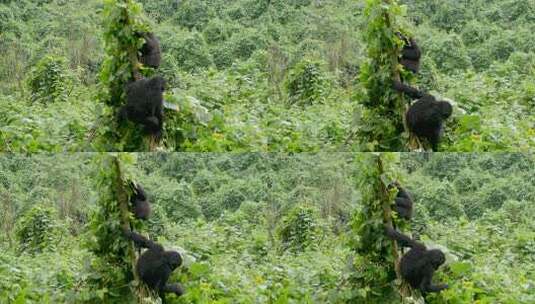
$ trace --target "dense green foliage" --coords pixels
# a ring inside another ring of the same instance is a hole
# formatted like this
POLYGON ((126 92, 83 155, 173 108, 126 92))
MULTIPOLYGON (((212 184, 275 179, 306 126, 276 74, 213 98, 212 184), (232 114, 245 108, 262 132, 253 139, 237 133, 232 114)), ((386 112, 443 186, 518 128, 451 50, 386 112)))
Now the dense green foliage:
MULTIPOLYGON (((367 302, 373 303, 386 302, 396 302, 399 298, 396 291, 391 283, 396 277, 394 270, 394 260, 392 244, 384 234, 385 216, 392 221, 392 215, 385 212, 384 201, 393 201, 394 195, 383 191, 391 181, 397 180, 396 155, 388 154, 363 153, 358 155, 357 163, 361 172, 358 181, 358 187, 362 192, 362 206, 356 210, 351 221, 352 233, 349 242, 349 246, 354 254, 351 259, 356 270, 349 277, 351 286, 364 287, 356 289, 348 300, 352 303, 367 302)), ((403 225, 397 225, 399 230, 403 225)))
MULTIPOLYGON (((375 155, 332 154, 138 154, 134 163, 129 155, 122 156, 128 175, 145 185, 156 214, 146 225, 147 231, 167 248, 174 248, 184 253, 185 263, 170 279, 184 283, 187 293, 183 298, 169 297, 170 303, 353 303, 365 296, 383 303, 392 296, 392 287, 399 286, 388 269, 392 269, 390 251, 379 260, 383 267, 363 268, 367 260, 382 249, 366 248, 366 244, 386 245, 378 229, 380 222, 371 217, 367 226, 357 217, 371 207, 377 183, 375 155), (287 239, 297 246, 287 247, 287 239), (366 238, 366 232, 379 238, 366 238), (382 280, 386 285, 371 285, 382 280)), ((446 252, 448 261, 437 273, 436 279, 450 284, 450 288, 437 295, 427 296, 427 303, 533 303, 535 278, 534 241, 535 159, 529 154, 386 154, 382 156, 385 164, 386 180, 397 178, 414 194, 416 212, 411 227, 402 228, 418 234, 427 246, 440 248, 446 252)), ((119 263, 104 264, 108 267, 99 270, 94 265, 105 260, 87 247, 98 235, 115 254, 122 249, 120 237, 108 228, 118 224, 111 206, 109 178, 112 165, 102 164, 103 155, 86 154, 58 155, 1 155, 0 160, 0 214, 1 222, 0 247, 0 302, 31 303, 74 303, 110 297, 110 292, 129 291, 126 284, 123 289, 96 287, 95 280, 119 279, 123 271, 119 263), (55 222, 65 230, 53 232, 61 241, 41 252, 20 251, 16 231, 43 202, 57 214, 55 222)))
POLYGON ((50 207, 46 207, 35 205, 30 211, 18 220, 18 226, 16 230, 16 236, 19 241, 19 244, 22 251, 36 252, 40 252, 47 248, 53 248, 59 240, 60 231, 58 231, 58 225, 56 222, 55 213, 55 209, 50 207))
MULTIPOLYGON (((124 168, 129 162, 128 155, 116 156, 105 154, 98 158, 100 170, 95 184, 99 194, 96 210, 92 215, 89 225, 92 236, 89 240, 88 247, 96 257, 93 261, 92 265, 95 275, 90 278, 100 291, 94 298, 85 299, 94 302, 103 301, 109 303, 119 303, 133 300, 132 293, 128 285, 132 278, 132 247, 126 239, 121 237, 121 226, 130 226, 130 221, 125 223, 120 204, 121 188, 122 184, 126 184, 125 177, 124 168), (111 267, 115 271, 109 271, 111 267), (121 161, 127 163, 122 165, 121 161)), ((125 200, 128 193, 122 189, 125 200)))
POLYGON ((404 141, 402 136, 403 130, 403 115, 406 109, 404 102, 400 95, 394 92, 391 88, 393 80, 400 77, 400 72, 398 61, 401 49, 401 41, 394 33, 404 32, 398 20, 401 13, 401 7, 396 0, 389 1, 376 0, 368 1, 364 11, 367 27, 364 36, 364 40, 367 44, 367 50, 369 61, 364 64, 359 78, 366 90, 366 97, 362 103, 363 109, 358 120, 365 123, 358 125, 358 135, 366 145, 362 150, 381 151, 403 151, 404 141))
MULTIPOLYGON (((400 134, 398 103, 392 104, 391 96, 384 96, 392 107, 384 110, 380 119, 365 107, 371 87, 375 87, 375 92, 383 86, 389 65, 383 60, 380 67, 372 63, 381 55, 373 50, 392 50, 399 46, 389 33, 381 32, 382 39, 370 39, 369 34, 384 27, 369 23, 363 8, 375 1, 353 0, 328 1, 252 0, 222 0, 140 1, 144 11, 133 10, 155 23, 151 27, 160 38, 164 57, 160 72, 170 83, 166 99, 180 106, 180 113, 167 116, 162 150, 213 151, 344 151, 383 150, 394 146, 404 150, 406 141, 400 134), (376 137, 369 134, 381 135, 380 141, 394 137, 394 142, 378 147, 376 137), (388 46, 376 45, 381 41, 388 46)), ((455 106, 453 118, 449 120, 441 149, 447 151, 528 151, 535 147, 535 83, 535 24, 532 0, 506 1, 401 0, 389 9, 401 27, 415 35, 423 51, 421 75, 416 76, 416 85, 438 96, 454 100, 455 106)), ((97 98, 103 86, 122 78, 123 65, 110 70, 110 58, 104 55, 114 55, 115 65, 123 62, 119 53, 105 51, 105 42, 110 39, 103 2, 97 0, 41 1, 19 0, 0 3, 0 45, 0 67, 0 150, 7 151, 87 151, 106 149, 99 145, 92 145, 96 136, 114 127, 110 121, 96 119, 111 113, 97 98), (40 92, 55 92, 45 97, 62 101, 51 103, 34 102, 36 94, 30 85, 34 69, 51 76, 49 82, 40 82, 40 92), (66 59, 66 67, 43 70, 39 62, 49 56, 66 59), (61 85, 55 80, 58 75, 69 76, 69 81, 61 85), (106 76, 99 90, 97 74, 102 70, 106 76)), ((130 28, 121 37, 132 40, 130 28)))

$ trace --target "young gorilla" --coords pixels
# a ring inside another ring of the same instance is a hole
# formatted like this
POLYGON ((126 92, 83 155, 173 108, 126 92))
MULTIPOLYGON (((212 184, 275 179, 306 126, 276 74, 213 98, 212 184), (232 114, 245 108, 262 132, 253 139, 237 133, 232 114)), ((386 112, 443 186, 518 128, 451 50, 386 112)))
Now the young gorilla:
POLYGON ((144 65, 157 69, 159 68, 161 60, 161 56, 160 43, 157 37, 152 33, 146 33, 141 35, 146 41, 140 50, 141 55, 138 60, 144 65))
POLYGON ((434 273, 445 261, 445 257, 442 251, 437 249, 429 250, 423 244, 413 240, 408 237, 389 227, 385 227, 385 232, 387 236, 396 241, 403 247, 410 247, 411 249, 402 256, 400 263, 400 269, 402 277, 414 288, 420 290, 424 295, 429 292, 439 292, 444 289, 448 288, 448 284, 434 285, 432 284, 432 280, 434 273))
POLYGON ((135 217, 139 219, 146 220, 149 218, 151 212, 151 208, 146 194, 142 186, 138 184, 131 182, 131 186, 133 190, 133 194, 130 199, 135 217))
POLYGON ((395 181, 389 185, 389 189, 395 186, 398 190, 395 200, 394 210, 398 213, 401 218, 408 220, 412 219, 413 202, 412 198, 409 192, 404 189, 397 181, 395 181))
POLYGON ((404 46, 401 53, 400 64, 404 66, 408 70, 414 73, 418 73, 420 65, 421 51, 413 37, 408 38, 404 36, 400 33, 398 33, 398 37, 404 42, 404 46))
POLYGON ((433 95, 423 93, 416 89, 406 85, 398 81, 394 81, 393 88, 398 91, 406 94, 411 98, 418 99, 415 103, 410 106, 406 114, 406 119, 407 125, 410 131, 420 137, 427 139, 432 146, 432 151, 437 151, 439 141, 443 133, 443 121, 450 117, 452 113, 452 107, 450 103, 446 101, 437 101, 433 95))
POLYGON ((173 284, 168 284, 167 282, 172 272, 182 264, 182 258, 178 252, 174 251, 165 251, 162 246, 148 239, 141 235, 126 229, 123 231, 126 237, 132 240, 136 246, 143 248, 149 248, 139 256, 136 266, 136 271, 139 277, 148 287, 157 292, 162 300, 162 303, 165 303, 165 293, 174 293, 178 296, 184 295, 184 289, 179 283, 173 284))
POLYGON ((143 125, 146 132, 159 138, 161 135, 163 128, 163 93, 165 89, 165 80, 159 76, 148 79, 142 79, 128 84, 126 90, 127 104, 120 109, 119 116, 120 119, 127 119, 139 124, 143 125))

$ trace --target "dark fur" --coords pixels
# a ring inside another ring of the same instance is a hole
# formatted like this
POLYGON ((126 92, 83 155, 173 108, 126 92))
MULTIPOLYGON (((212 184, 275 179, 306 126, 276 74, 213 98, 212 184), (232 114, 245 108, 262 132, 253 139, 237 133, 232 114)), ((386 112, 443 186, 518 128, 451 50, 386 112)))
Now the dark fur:
POLYGON ((121 108, 119 115, 121 119, 128 119, 136 123, 143 125, 146 132, 160 138, 163 128, 163 93, 165 89, 165 80, 159 76, 148 79, 142 79, 128 84, 126 88, 127 104, 121 108))
POLYGON ((408 70, 414 73, 418 73, 419 71, 420 65, 421 51, 419 47, 414 38, 407 38, 400 34, 397 35, 403 40, 404 44, 401 54, 400 63, 402 65, 408 70))
POLYGON ((127 230, 124 231, 126 237, 132 240, 136 246, 143 248, 149 248, 139 256, 136 266, 136 271, 139 277, 148 287, 157 292, 162 300, 162 303, 165 303, 165 293, 174 293, 178 296, 184 295, 184 288, 179 284, 168 284, 167 282, 172 272, 182 264, 182 258, 178 252, 174 251, 165 251, 161 245, 154 242, 137 233, 127 230))
POLYGON ((429 250, 422 243, 415 241, 391 228, 385 228, 386 235, 392 239, 397 241, 403 247, 410 247, 411 249, 402 256, 400 263, 400 271, 402 276, 413 288, 418 289, 424 294, 430 292, 439 292, 449 287, 447 284, 433 285, 432 280, 434 273, 445 261, 445 256, 443 252, 437 249, 429 250))
POLYGON ((131 195, 130 201, 132 205, 132 210, 136 218, 146 220, 150 217, 151 209, 146 193, 141 185, 132 184, 133 192, 132 197, 131 195))
POLYGON ((152 33, 146 33, 142 35, 146 42, 145 42, 140 50, 141 55, 139 58, 140 62, 145 65, 156 69, 159 68, 161 61, 161 54, 160 43, 157 37, 152 33))
POLYGON ((432 146, 433 151, 437 150, 440 139, 443 134, 443 121, 450 117, 453 111, 451 104, 445 101, 437 101, 435 97, 429 94, 423 93, 416 89, 396 81, 395 81, 392 87, 396 90, 404 93, 414 99, 419 99, 411 105, 406 114, 406 119, 407 125, 410 131, 419 137, 427 139, 432 146))
POLYGON ((390 187, 396 187, 398 190, 395 200, 394 210, 398 213, 401 218, 408 220, 412 219, 413 207, 413 200, 411 194, 402 187, 400 185, 398 182, 395 182, 390 185, 390 187))

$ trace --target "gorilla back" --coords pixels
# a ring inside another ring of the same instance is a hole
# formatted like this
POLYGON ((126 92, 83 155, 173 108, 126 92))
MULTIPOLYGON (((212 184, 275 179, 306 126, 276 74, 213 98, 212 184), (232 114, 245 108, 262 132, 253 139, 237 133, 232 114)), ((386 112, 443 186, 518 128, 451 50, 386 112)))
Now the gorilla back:
POLYGON ((125 236, 133 241, 136 246, 149 249, 142 253, 137 262, 136 267, 136 271, 140 279, 150 288, 158 293, 162 300, 162 303, 165 303, 165 293, 174 293, 178 296, 182 295, 184 291, 181 285, 177 283, 173 284, 168 284, 167 282, 173 271, 182 264, 182 258, 178 252, 174 251, 165 251, 161 245, 154 242, 137 233, 128 230, 124 230, 125 236))
POLYGON ((434 96, 424 93, 417 89, 404 84, 399 81, 393 81, 392 88, 397 91, 405 94, 413 99, 418 99, 415 103, 410 106, 405 116, 408 128, 413 133, 420 137, 425 138, 431 143, 433 151, 436 151, 438 143, 443 132, 443 121, 450 117, 452 113, 452 105, 446 101, 437 101, 434 96))
POLYGON ((432 95, 426 94, 424 96, 411 105, 406 114, 406 119, 409 130, 413 133, 420 137, 426 138, 432 146, 433 151, 437 150, 439 140, 443 133, 443 121, 450 117, 452 113, 452 108, 451 104, 445 101, 437 101, 432 95))
POLYGON ((395 198, 395 204, 393 208, 398 213, 400 217, 406 220, 410 220, 412 218, 413 204, 413 200, 411 194, 396 181, 387 186, 390 188, 393 187, 397 188, 398 192, 395 198))
POLYGON ((404 67, 414 73, 418 73, 419 72, 421 53, 420 49, 416 42, 413 38, 408 39, 404 39, 405 44, 402 50, 402 56, 400 62, 404 67))
POLYGON ((119 115, 121 119, 128 119, 133 122, 143 125, 146 132, 147 132, 158 137, 160 136, 163 128, 163 93, 165 89, 165 81, 161 76, 157 76, 150 79, 142 79, 128 84, 126 90, 127 104, 121 108, 119 115))
POLYGON ((432 292, 439 292, 444 289, 448 288, 448 284, 433 285, 432 280, 434 273, 445 261, 445 257, 442 251, 437 249, 429 250, 423 244, 413 240, 407 236, 402 234, 391 228, 385 228, 385 232, 387 236, 396 241, 403 247, 409 247, 411 248, 407 253, 403 255, 400 261, 400 271, 402 276, 413 288, 418 289, 423 293, 432 292))
POLYGON ((141 185, 132 183, 131 184, 133 191, 132 195, 130 199, 135 217, 139 219, 146 220, 150 217, 151 209, 146 193, 141 185))
POLYGON ((152 33, 146 33, 142 35, 146 42, 143 45, 140 51, 141 55, 139 58, 140 62, 145 65, 156 69, 159 68, 161 60, 161 56, 160 43, 157 37, 152 33))

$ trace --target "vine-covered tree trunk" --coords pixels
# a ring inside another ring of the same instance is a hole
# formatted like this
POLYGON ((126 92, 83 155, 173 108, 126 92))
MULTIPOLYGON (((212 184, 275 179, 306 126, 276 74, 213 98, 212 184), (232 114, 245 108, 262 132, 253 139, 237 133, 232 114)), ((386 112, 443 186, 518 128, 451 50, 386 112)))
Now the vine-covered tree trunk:
POLYGON ((141 34, 151 32, 149 24, 143 14, 141 5, 133 0, 106 0, 103 13, 105 27, 104 36, 106 55, 100 75, 100 80, 104 89, 100 97, 111 109, 105 113, 100 124, 107 126, 100 133, 100 140, 97 144, 97 150, 114 151, 154 151, 158 145, 158 139, 153 135, 145 134, 143 127, 127 120, 118 120, 119 109, 126 104, 126 95, 125 88, 127 84, 133 81, 152 76, 155 72, 153 68, 145 67, 141 68, 138 58, 138 51, 144 42, 141 34))
POLYGON ((360 128, 357 134, 363 144, 362 149, 372 151, 402 151, 408 147, 411 151, 422 147, 417 138, 411 135, 405 123, 405 114, 408 108, 408 104, 404 99, 401 93, 395 92, 392 88, 393 80, 400 81, 399 58, 402 46, 396 33, 401 31, 401 26, 396 22, 402 11, 401 7, 396 0, 370 0, 367 5, 365 11, 368 26, 365 35, 365 39, 369 61, 364 66, 359 77, 367 90, 367 99, 363 103, 364 108, 362 112, 360 121, 366 122, 368 125, 360 128))
MULTIPOLYGON (((394 180, 398 180, 397 176, 399 171, 397 165, 399 161, 399 153, 365 153, 358 155, 356 163, 361 173, 358 187, 362 194, 362 206, 354 215, 352 221, 352 238, 349 245, 355 256, 354 262, 355 268, 349 279, 353 289, 357 290, 356 297, 352 299, 351 303, 383 303, 399 302, 401 298, 410 297, 411 291, 404 282, 398 290, 395 280, 400 281, 399 263, 400 257, 397 244, 386 236, 384 232, 384 226, 393 227, 391 204, 394 200, 395 192, 388 189, 388 185, 394 180)), ((401 223, 396 222, 396 228, 400 229, 401 223)))
MULTIPOLYGON (((114 156, 113 161, 115 173, 115 180, 113 186, 115 190, 118 205, 120 212, 120 224, 122 229, 132 229, 132 224, 130 220, 129 199, 128 188, 127 190, 128 179, 124 176, 119 158, 114 156)), ((135 295, 137 298, 138 303, 154 303, 156 296, 154 293, 147 289, 145 285, 141 283, 135 269, 135 267, 138 256, 135 251, 133 242, 129 242, 128 255, 131 265, 132 272, 134 279, 138 282, 135 295)))
MULTIPOLYGON (((380 190, 378 194, 382 203, 383 215, 383 222, 386 227, 393 228, 392 214, 391 205, 391 196, 384 182, 379 183, 380 190)), ((399 270, 399 262, 400 258, 398 252, 398 247, 396 242, 392 240, 392 255, 394 259, 395 265, 395 269, 397 278, 400 279, 401 277, 399 270)), ((377 165, 379 176, 384 176, 385 173, 384 168, 383 161, 381 157, 377 157, 377 165)))
POLYGON ((90 249, 96 257, 92 263, 95 271, 99 274, 95 280, 96 289, 101 290, 101 300, 107 303, 122 303, 129 302, 129 299, 136 299, 138 303, 153 303, 155 298, 149 290, 142 284, 137 283, 133 294, 130 287, 132 279, 138 280, 135 270, 137 258, 133 242, 127 240, 123 235, 123 229, 132 229, 140 226, 139 222, 131 218, 129 199, 131 190, 129 186, 129 178, 124 165, 132 162, 131 156, 127 154, 112 155, 108 154, 102 154, 99 165, 100 171, 98 175, 97 188, 99 195, 99 199, 97 203, 97 208, 92 216, 90 225, 93 239, 90 243, 90 249))
MULTIPOLYGON (((131 228, 130 220, 129 203, 129 196, 126 188, 125 187, 126 181, 125 181, 121 167, 120 161, 117 156, 113 156, 113 167, 115 179, 112 186, 115 190, 117 202, 118 207, 120 211, 120 225, 123 230, 130 230, 131 228)), ((131 262, 132 268, 132 272, 137 281, 138 278, 135 271, 135 267, 136 257, 132 241, 129 243, 128 250, 128 256, 131 262)))

